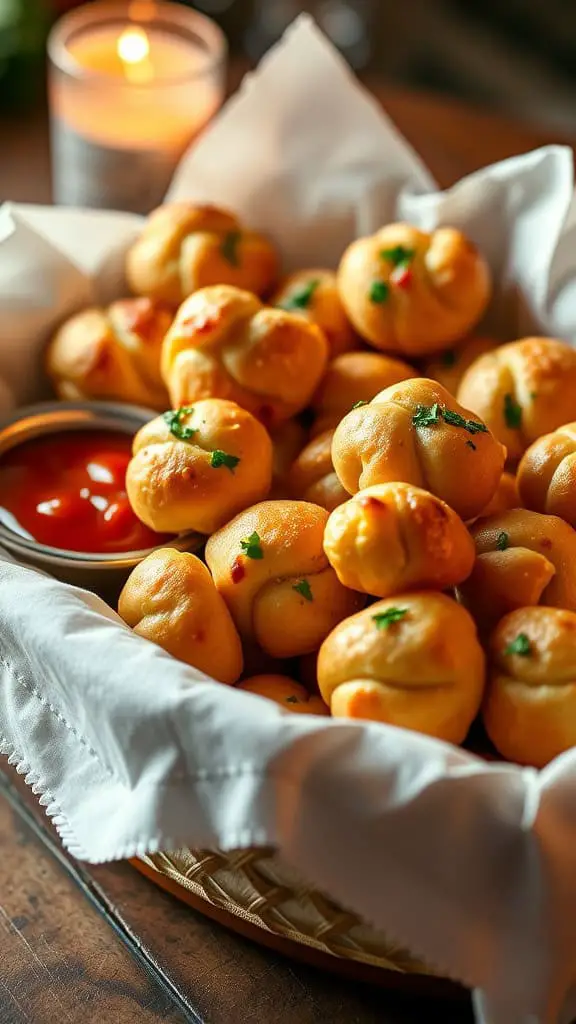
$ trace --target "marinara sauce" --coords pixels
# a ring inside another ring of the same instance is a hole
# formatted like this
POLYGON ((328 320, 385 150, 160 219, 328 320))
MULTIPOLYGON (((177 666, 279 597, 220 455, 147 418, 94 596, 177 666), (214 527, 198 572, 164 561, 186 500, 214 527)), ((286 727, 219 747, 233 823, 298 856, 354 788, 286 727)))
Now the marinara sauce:
POLYGON ((131 457, 131 437, 121 432, 86 430, 82 431, 64 431, 32 439, 14 447, 0 457, 0 521, 15 532, 57 549, 93 553, 116 553, 149 548, 164 543, 168 535, 155 533, 138 520, 128 502, 125 487, 126 470, 131 457))

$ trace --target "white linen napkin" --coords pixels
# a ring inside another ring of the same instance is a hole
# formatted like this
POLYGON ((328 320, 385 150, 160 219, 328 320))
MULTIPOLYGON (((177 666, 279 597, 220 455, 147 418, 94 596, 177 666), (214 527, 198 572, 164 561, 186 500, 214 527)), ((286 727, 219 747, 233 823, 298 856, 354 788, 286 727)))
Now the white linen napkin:
MULTIPOLYGON (((232 847, 270 843, 309 879, 442 970, 474 988, 478 1024, 566 1024, 576 969, 576 754, 569 753, 540 773, 504 765, 487 765, 471 755, 424 737, 383 725, 292 716, 254 696, 213 683, 135 635, 99 600, 4 558, 0 565, 0 745, 41 796, 66 845, 76 856, 96 862, 182 845, 232 847)), ((398 216, 429 229, 443 222, 461 226, 485 252, 495 273, 496 291, 485 324, 503 338, 536 331, 576 340, 576 221, 571 150, 549 147, 480 171, 441 194, 421 163, 308 18, 299 20, 182 162, 169 195, 221 202, 275 237, 289 267, 335 263, 350 239, 398 216)), ((122 253, 141 223, 134 215, 6 205, 0 213, 0 410, 33 398, 41 386, 40 352, 56 322, 89 301, 103 301, 123 292, 122 253)))

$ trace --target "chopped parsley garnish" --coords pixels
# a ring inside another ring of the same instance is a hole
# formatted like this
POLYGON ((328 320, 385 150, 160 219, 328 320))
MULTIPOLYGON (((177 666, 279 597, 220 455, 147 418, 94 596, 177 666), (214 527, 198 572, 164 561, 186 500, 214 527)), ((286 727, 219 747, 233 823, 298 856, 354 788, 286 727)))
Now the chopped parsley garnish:
POLYGON ((251 535, 241 541, 240 544, 241 548, 250 559, 257 560, 263 559, 264 555, 258 533, 255 530, 251 535))
POLYGON ((291 295, 281 304, 281 308, 286 310, 297 309, 306 309, 309 305, 314 293, 320 284, 320 279, 312 279, 305 285, 291 295))
POLYGON ((488 427, 483 423, 478 421, 470 420, 466 420, 466 430, 472 434, 476 434, 482 432, 488 432, 488 427))
POLYGON ((192 428, 183 424, 182 420, 186 417, 192 414, 194 410, 194 406, 184 406, 177 409, 168 411, 163 414, 163 418, 173 436, 180 440, 185 441, 190 440, 197 431, 197 428, 192 428))
POLYGON ((384 611, 372 615, 372 619, 375 623, 378 629, 387 629, 391 625, 400 621, 404 618, 408 611, 406 608, 390 607, 384 611))
POLYGON ((504 530, 498 534, 496 542, 496 548, 500 551, 504 551, 508 549, 509 545, 509 536, 504 530))
POLYGON ((368 400, 359 400, 352 405, 352 410, 359 408, 368 404, 369 404, 368 400))
POLYGON ((442 412, 443 419, 448 424, 457 427, 467 429, 468 421, 461 415, 448 409, 444 409, 442 412))
POLYGON ((522 419, 522 409, 511 394, 507 393, 504 397, 504 416, 507 426, 513 429, 518 429, 521 427, 522 419))
POLYGON ((378 304, 383 304, 388 300, 390 288, 386 282, 376 280, 371 285, 369 293, 369 297, 372 302, 378 304))
POLYGON ((514 654, 524 657, 530 657, 532 653, 532 649, 530 641, 528 637, 525 633, 520 633, 505 649, 504 653, 506 656, 514 654))
POLYGON ((467 447, 474 451, 477 450, 477 447, 472 440, 467 440, 465 443, 467 447))
POLYGON ((438 422, 441 415, 440 407, 438 403, 435 403, 431 406, 419 405, 416 410, 412 418, 412 423, 416 426, 429 426, 438 422))
POLYGON ((223 466, 233 472, 235 468, 240 462, 240 458, 218 449, 214 449, 211 454, 210 464, 212 468, 220 468, 223 466))
POLYGON ((380 251, 380 257, 392 263, 395 267, 402 264, 406 264, 415 256, 415 250, 399 245, 397 245, 391 248, 380 251))
POLYGON ((531 391, 529 394, 531 400, 533 401, 538 397, 538 393, 534 391, 531 391))
POLYGON ((220 250, 221 254, 228 263, 233 266, 239 266, 240 262, 238 251, 238 245, 241 239, 241 232, 237 231, 232 231, 225 235, 221 244, 220 250))
POLYGON ((457 353, 453 350, 448 350, 443 352, 439 360, 441 364, 446 367, 451 367, 455 365, 457 361, 457 353))
POLYGON ((302 580, 293 585, 292 589, 304 597, 306 601, 313 602, 313 596, 310 584, 307 579, 302 579, 302 580))
POLYGON ((299 702, 297 697, 295 696, 288 696, 285 698, 285 702, 293 704, 297 704, 299 702))
POLYGON ((452 411, 446 408, 442 408, 437 402, 430 406, 419 405, 412 419, 412 423, 416 426, 426 427, 437 424, 442 418, 446 424, 461 428, 474 435, 481 432, 487 432, 487 427, 481 422, 466 419, 458 413, 452 411))

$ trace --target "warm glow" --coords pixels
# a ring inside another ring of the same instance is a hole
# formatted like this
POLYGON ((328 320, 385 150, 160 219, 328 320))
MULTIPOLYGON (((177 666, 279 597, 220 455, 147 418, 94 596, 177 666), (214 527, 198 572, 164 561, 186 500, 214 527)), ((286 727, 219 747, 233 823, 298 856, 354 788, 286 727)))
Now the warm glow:
POLYGON ((128 16, 129 20, 136 23, 140 23, 153 20, 156 15, 157 11, 156 3, 152 0, 133 0, 129 3, 128 10, 128 16))
POLYGON ((133 28, 127 28, 120 36, 117 43, 117 53, 121 60, 125 63, 133 65, 145 61, 149 54, 150 47, 146 32, 142 28, 135 27, 133 28))

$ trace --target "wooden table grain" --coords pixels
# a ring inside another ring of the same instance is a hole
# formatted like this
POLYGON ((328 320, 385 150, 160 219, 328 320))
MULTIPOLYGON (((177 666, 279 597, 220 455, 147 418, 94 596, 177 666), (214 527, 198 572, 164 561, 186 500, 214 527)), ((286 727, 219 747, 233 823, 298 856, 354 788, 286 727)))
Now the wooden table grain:
MULTIPOLYGON (((431 1024, 472 1024, 470 1007, 467 1001, 448 1003, 404 997, 365 985, 358 985, 287 960, 229 932, 164 893, 126 864, 91 867, 74 862, 63 850, 36 800, 12 770, 0 774, 0 1024, 148 1024, 154 1022, 213 1024, 431 1024)), ((444 187, 480 166, 553 141, 568 141, 430 97, 378 92, 383 105, 444 187)), ((40 112, 34 119, 20 123, 0 122, 0 200, 50 202, 47 117, 40 112)))

